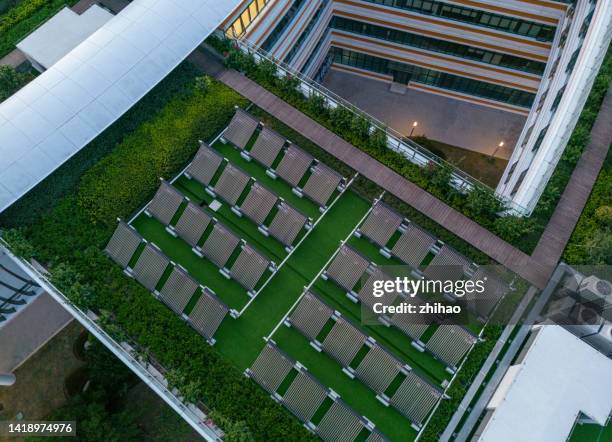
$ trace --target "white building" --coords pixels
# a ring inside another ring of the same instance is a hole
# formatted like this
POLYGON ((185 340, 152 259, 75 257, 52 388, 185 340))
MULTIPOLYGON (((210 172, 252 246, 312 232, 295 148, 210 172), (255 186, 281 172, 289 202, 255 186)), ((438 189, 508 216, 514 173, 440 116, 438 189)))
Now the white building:
POLYGON ((509 368, 488 405, 483 421, 477 431, 474 440, 485 442, 562 442, 567 440, 577 420, 586 416, 590 421, 603 426, 608 422, 612 409, 612 360, 608 358, 560 326, 544 325, 534 329, 514 365, 509 368))

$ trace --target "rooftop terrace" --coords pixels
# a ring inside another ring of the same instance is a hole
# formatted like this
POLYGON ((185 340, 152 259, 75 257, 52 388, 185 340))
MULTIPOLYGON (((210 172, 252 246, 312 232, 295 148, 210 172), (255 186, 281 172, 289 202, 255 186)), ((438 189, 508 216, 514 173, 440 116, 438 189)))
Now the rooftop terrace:
MULTIPOLYGON (((380 209, 388 206, 365 199, 351 188, 355 177, 342 177, 265 125, 256 131, 249 115, 239 110, 227 130, 208 145, 203 142, 195 160, 168 183, 163 181, 154 199, 130 220, 131 228, 121 223, 106 251, 129 274, 154 293, 239 368, 245 371, 325 439, 329 437, 328 421, 342 418, 347 405, 355 417, 355 435, 381 434, 392 440, 414 440, 475 341, 484 323, 474 320, 467 329, 442 323, 421 327, 417 336, 398 325, 363 325, 361 318, 362 287, 365 280, 381 266, 410 264, 413 272, 428 274, 437 257, 451 250, 433 236, 420 252, 406 256, 399 245, 415 225, 389 208, 383 213, 400 221, 381 235, 378 231, 380 209), (318 329, 309 333, 299 325, 298 309, 307 313, 306 325, 311 323, 305 299, 315 299, 331 313, 320 320, 318 329), (283 205, 305 215, 306 222, 284 217, 284 224, 297 223, 299 233, 290 240, 274 234, 274 219, 284 214, 283 205), (247 213, 255 189, 265 189, 277 198, 257 219, 247 213), (310 397, 315 384, 323 387, 324 395, 307 410, 296 411, 294 402, 296 393, 310 397), (396 367, 381 380, 377 368, 369 365, 368 355, 383 352, 396 367), (257 253, 265 266, 245 265, 245 249, 257 253), (208 171, 198 167, 197 157, 219 158, 208 171), (311 165, 297 174, 285 174, 281 165, 295 172, 301 158, 307 158, 311 165), (271 161, 261 162, 256 145, 276 152, 271 161), (282 375, 270 370, 278 357, 289 362, 282 375), (195 211, 206 215, 204 224, 183 222, 195 211), (430 401, 410 390, 419 385, 430 390, 430 401), (344 259, 349 248, 362 267, 344 259), (288 145, 281 153, 269 140, 288 145), (337 180, 320 180, 321 170, 337 180), (230 187, 224 175, 233 173, 230 187), (236 179, 236 172, 246 176, 246 180, 236 179), (216 240, 223 228, 224 240, 216 240), (176 273, 184 274, 177 285, 176 273), (348 354, 345 345, 353 348, 348 354)), ((479 267, 458 254, 452 255, 465 265, 465 278, 479 267)))

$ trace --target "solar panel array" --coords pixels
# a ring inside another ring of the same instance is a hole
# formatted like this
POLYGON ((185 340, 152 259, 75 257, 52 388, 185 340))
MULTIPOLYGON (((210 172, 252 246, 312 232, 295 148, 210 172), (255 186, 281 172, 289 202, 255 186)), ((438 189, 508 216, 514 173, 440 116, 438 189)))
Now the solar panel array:
POLYGON ((374 304, 379 302, 385 305, 393 305, 398 293, 386 291, 381 297, 374 296, 374 283, 377 281, 388 281, 393 279, 392 277, 383 272, 380 268, 376 267, 371 273, 365 283, 364 283, 357 296, 360 302, 366 306, 371 308, 374 304))
POLYGON ((199 285, 194 279, 190 277, 186 271, 176 266, 175 266, 160 291, 160 297, 162 301, 176 313, 180 315, 184 310, 192 296, 194 295, 199 286, 199 285))
POLYGON ((418 268, 430 251, 433 246, 436 242, 436 238, 413 224, 411 222, 390 251, 405 263, 415 268, 418 268))
POLYGON ((275 393, 291 370, 294 366, 294 362, 274 345, 271 343, 267 343, 250 368, 248 372, 251 377, 265 389, 271 393, 275 393))
POLYGON ((468 278, 473 281, 482 281, 484 284, 484 293, 480 294, 472 293, 466 293, 463 299, 470 304, 470 307, 478 314, 483 317, 488 317, 491 313, 499 301, 509 292, 510 288, 508 284, 490 271, 480 267, 468 278))
POLYGON ((470 262, 460 254, 445 244, 434 257, 424 272, 425 276, 434 280, 459 280, 463 278, 468 271, 470 266, 470 262))
MULTIPOLYGON (((391 324, 392 324, 413 340, 418 341, 423 335, 428 328, 430 324, 424 316, 419 319, 419 313, 412 314, 408 315, 400 313, 396 313, 391 316, 391 324)), ((410 303, 416 306, 418 312, 423 302, 419 299, 415 297, 410 299, 410 303)))
POLYGON ((171 185, 163 180, 160 186, 151 202, 147 206, 146 210, 149 213, 164 225, 168 225, 171 221, 184 200, 184 196, 171 185))
POLYGON ((193 247, 197 246, 199 242, 211 221, 212 217, 201 208, 190 201, 181 215, 174 228, 179 237, 181 238, 193 247))
POLYGON ((212 231, 206 239, 202 247, 202 253, 220 268, 223 268, 240 242, 240 239, 225 227, 217 222, 214 226, 212 231))
POLYGON ((202 143, 196 155, 185 171, 188 176, 196 180, 205 186, 208 186, 211 182, 223 161, 223 157, 209 147, 206 143, 202 143))
POLYGON ((151 291, 155 290, 156 287, 170 262, 168 258, 155 246, 148 242, 139 257, 132 271, 137 281, 151 291))
POLYGON ((369 261, 356 251, 347 245, 343 245, 328 268, 326 274, 339 285, 350 293, 370 265, 369 261))
POLYGON ((214 186, 214 192, 218 195, 230 205, 235 205, 250 180, 250 176, 231 164, 227 164, 218 180, 214 186))
POLYGON ((453 324, 447 323, 440 325, 426 343, 426 348, 434 354, 450 367, 457 367, 458 364, 476 342, 477 338, 463 327, 453 324))
POLYGON ((364 428, 362 418, 358 415, 349 407, 341 401, 334 401, 331 407, 323 417, 315 429, 316 433, 324 440, 329 441, 354 441, 364 428))
POLYGON ((441 393, 439 389, 431 385, 379 344, 367 337, 361 330, 345 319, 337 316, 332 309, 311 292, 306 292, 288 319, 289 324, 294 327, 310 340, 318 344, 327 353, 339 362, 342 367, 347 369, 382 398, 390 403, 417 425, 430 413, 441 393), (330 318, 336 322, 320 344, 316 338, 322 333, 330 318), (401 382, 400 386, 389 398, 386 393, 391 385, 401 382), (365 348, 365 354, 353 370, 351 364, 365 348))
POLYGON ((258 225, 262 225, 278 201, 278 197, 273 193, 263 186, 256 182, 254 183, 245 199, 241 205, 240 210, 243 213, 258 225))
POLYGON ((397 376, 400 374, 403 364, 393 356, 377 344, 374 344, 367 353, 355 370, 356 376, 378 394, 384 393, 397 376))
POLYGON ((275 238, 285 245, 290 246, 292 245, 307 221, 307 217, 285 202, 281 202, 277 212, 268 228, 269 233, 275 238))
POLYGON ((249 153, 253 158, 263 165, 269 168, 271 167, 281 151, 286 141, 282 136, 273 130, 266 127, 264 127, 260 133, 249 153))
POLYGON ((208 289, 204 288, 200 297, 191 311, 188 315, 189 321, 193 327, 197 330, 206 338, 211 340, 230 309, 222 302, 208 289))
POLYGON ((339 173, 321 163, 317 163, 312 169, 312 172, 304 186, 303 190, 304 194, 321 206, 326 206, 326 205, 343 178, 339 173))
POLYGON ((326 442, 336 442, 340 441, 353 442, 367 428, 368 433, 367 441, 385 441, 384 436, 379 432, 368 427, 366 419, 355 412, 345 403, 336 396, 331 396, 328 388, 323 385, 300 364, 296 362, 278 348, 272 341, 268 341, 250 368, 246 370, 247 375, 253 379, 326 442), (328 398, 333 401, 331 407, 326 410, 319 422, 315 424, 311 421, 328 398), (278 389, 285 381, 292 370, 298 371, 283 395, 279 394, 278 389))
POLYGON ((255 249, 248 245, 245 245, 234 263, 230 271, 230 275, 245 288, 248 290, 253 290, 263 275, 270 264, 270 260, 256 251, 255 249))
POLYGON ((408 372, 403 382, 390 398, 391 405, 398 410, 414 423, 420 426, 429 414, 441 396, 440 390, 419 377, 413 372, 408 372))
POLYGON ((328 394, 328 390, 309 374, 301 370, 295 378, 288 389, 283 396, 282 403, 295 415, 303 422, 310 422, 315 413, 323 403, 328 394))
POLYGON ((351 362, 364 345, 367 338, 367 336, 354 326, 343 318, 339 317, 330 331, 325 337, 322 343, 322 348, 333 357, 344 367, 348 367, 351 362))
POLYGON ((404 218, 383 203, 379 202, 373 206, 372 210, 360 228, 361 233, 370 239, 381 247, 384 247, 389 241, 393 235, 398 230, 404 218))
POLYGON ((118 264, 125 269, 142 241, 142 237, 131 227, 127 224, 121 221, 117 226, 105 250, 108 255, 118 264))
POLYGON ((314 160, 313 157, 295 145, 294 144, 290 144, 276 169, 276 172, 281 178, 294 187, 298 185, 310 167, 314 160))
POLYGON ((324 303, 312 292, 308 291, 304 295, 295 309, 291 314, 289 318, 289 322, 310 340, 314 341, 323 329, 326 323, 330 320, 334 313, 332 309, 324 303))
POLYGON ((241 149, 244 149, 255 132, 259 123, 256 119, 247 112, 239 108, 238 107, 228 127, 223 134, 223 138, 241 149))

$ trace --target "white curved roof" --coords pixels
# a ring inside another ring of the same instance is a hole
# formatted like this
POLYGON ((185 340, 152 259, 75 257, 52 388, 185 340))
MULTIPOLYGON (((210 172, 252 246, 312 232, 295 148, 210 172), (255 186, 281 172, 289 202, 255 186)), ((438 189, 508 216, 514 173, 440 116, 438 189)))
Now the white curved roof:
POLYGON ((197 47, 239 4, 241 0, 134 0, 125 9, 45 72, 0 105, 0 211, 4 210, 61 165, 116 120, 159 82, 197 47))

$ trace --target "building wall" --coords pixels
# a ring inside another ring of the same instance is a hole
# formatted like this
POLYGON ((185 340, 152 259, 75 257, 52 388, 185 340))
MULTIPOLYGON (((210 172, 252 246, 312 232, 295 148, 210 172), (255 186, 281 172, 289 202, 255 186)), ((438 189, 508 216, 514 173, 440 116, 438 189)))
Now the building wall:
POLYGON ((554 43, 549 65, 534 105, 505 172, 497 188, 498 193, 510 197, 519 204, 531 210, 535 207, 567 144, 610 43, 611 29, 612 3, 605 0, 593 1, 579 0, 572 15, 564 19, 554 43))

